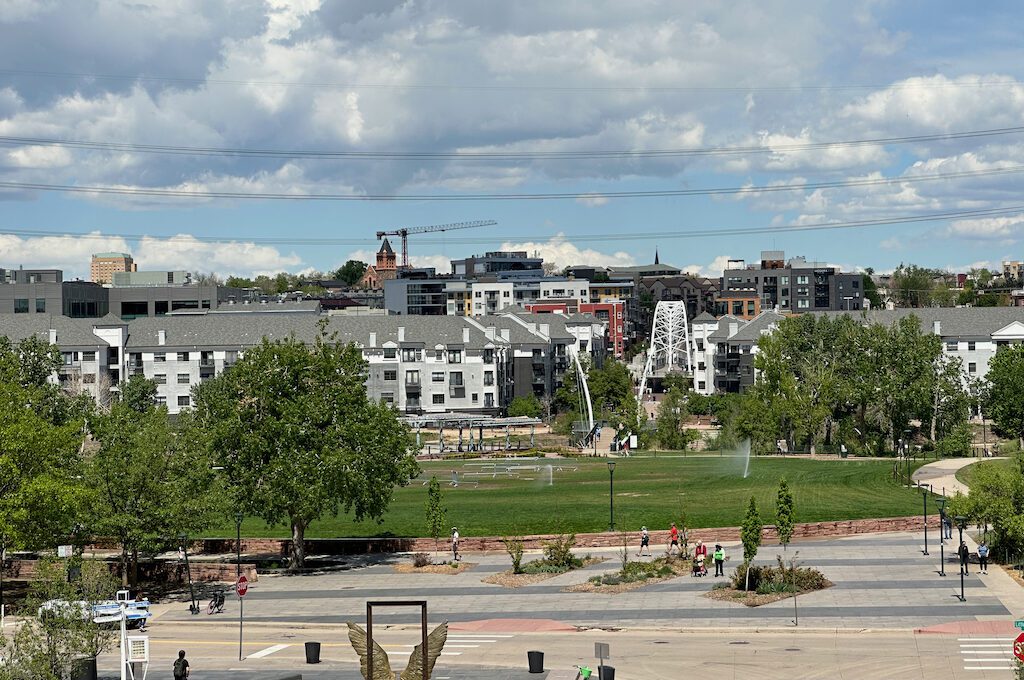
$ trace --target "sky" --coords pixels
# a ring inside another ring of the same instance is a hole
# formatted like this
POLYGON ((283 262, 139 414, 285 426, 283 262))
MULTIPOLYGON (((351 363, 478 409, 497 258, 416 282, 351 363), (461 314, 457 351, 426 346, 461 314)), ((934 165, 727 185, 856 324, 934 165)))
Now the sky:
POLYGON ((728 259, 756 260, 765 249, 854 269, 891 270, 902 262, 960 271, 1021 258, 1024 229, 1024 17, 1017 3, 905 0, 680 2, 587 0, 493 2, 478 0, 0 0, 0 267, 58 267, 70 278, 87 278, 90 254, 109 250, 133 252, 140 269, 181 269, 224 276, 332 270, 351 258, 372 260, 377 231, 489 219, 497 225, 409 236, 411 263, 447 271, 449 259, 503 248, 535 252, 557 264, 650 264, 655 256, 695 274, 717 277, 728 259))

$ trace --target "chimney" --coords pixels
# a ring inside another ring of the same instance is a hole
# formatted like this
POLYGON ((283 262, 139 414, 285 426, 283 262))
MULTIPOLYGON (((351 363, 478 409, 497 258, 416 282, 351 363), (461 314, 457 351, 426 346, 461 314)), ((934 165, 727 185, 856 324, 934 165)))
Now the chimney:
POLYGON ((536 333, 537 331, 537 324, 532 322, 528 324, 528 327, 531 333, 536 333))
POLYGON ((405 327, 403 326, 399 326, 398 329, 398 342, 404 342, 405 340, 405 327))
POLYGON ((369 337, 369 345, 372 349, 376 347, 377 336, 376 332, 370 332, 369 337))
POLYGON ((157 342, 158 340, 158 345, 162 346, 166 344, 166 330, 158 330, 158 335, 157 342))
POLYGON ((731 337, 738 332, 738 323, 732 321, 729 325, 729 337, 731 337))
POLYGON ((941 336, 941 323, 938 319, 933 322, 933 333, 937 336, 941 336))
POLYGON ((462 335, 463 337, 463 344, 468 344, 470 341, 470 329, 467 327, 462 329, 463 331, 462 335))
POLYGON ((550 336, 550 325, 543 323, 539 325, 539 327, 541 334, 546 336, 550 336))
POLYGON ((500 330, 500 334, 503 340, 507 342, 511 341, 510 340, 510 331, 508 328, 504 328, 500 330))
POLYGON ((53 345, 57 344, 57 329, 49 329, 49 344, 53 345))
POLYGON ((496 327, 492 326, 488 326, 485 330, 485 337, 492 342, 495 338, 496 331, 496 327))

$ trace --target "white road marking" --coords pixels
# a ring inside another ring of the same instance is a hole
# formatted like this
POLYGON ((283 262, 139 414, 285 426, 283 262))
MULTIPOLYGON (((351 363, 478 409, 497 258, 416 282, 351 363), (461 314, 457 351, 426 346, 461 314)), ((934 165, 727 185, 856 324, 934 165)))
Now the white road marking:
POLYGON ((515 635, 507 634, 481 634, 459 633, 449 633, 449 639, 458 637, 461 638, 511 638, 515 635))
POLYGON ((958 642, 984 642, 988 641, 1012 643, 1014 640, 1013 638, 991 637, 987 638, 981 637, 975 637, 973 638, 958 638, 958 642))
POLYGON ((290 644, 277 644, 249 655, 247 658, 262 658, 283 650, 291 646, 290 644))

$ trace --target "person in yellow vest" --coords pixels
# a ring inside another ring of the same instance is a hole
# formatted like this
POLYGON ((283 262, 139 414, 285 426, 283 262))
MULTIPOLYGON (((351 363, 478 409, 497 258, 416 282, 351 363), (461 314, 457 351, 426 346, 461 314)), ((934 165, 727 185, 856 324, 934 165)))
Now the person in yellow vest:
POLYGON ((724 566, 725 556, 723 548, 720 544, 716 544, 713 554, 713 558, 715 567, 715 577, 724 576, 724 566))

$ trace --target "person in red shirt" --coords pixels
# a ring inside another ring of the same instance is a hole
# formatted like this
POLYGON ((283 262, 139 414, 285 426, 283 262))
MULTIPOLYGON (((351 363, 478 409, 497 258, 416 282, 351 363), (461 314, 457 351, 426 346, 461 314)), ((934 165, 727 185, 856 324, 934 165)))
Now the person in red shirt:
POLYGON ((699 538, 695 546, 694 559, 698 567, 699 572, 702 576, 707 574, 705 563, 707 554, 707 548, 699 538))
POLYGON ((671 554, 673 546, 675 549, 678 555, 680 551, 679 540, 679 533, 675 523, 672 523, 670 530, 670 541, 669 554, 671 554))

